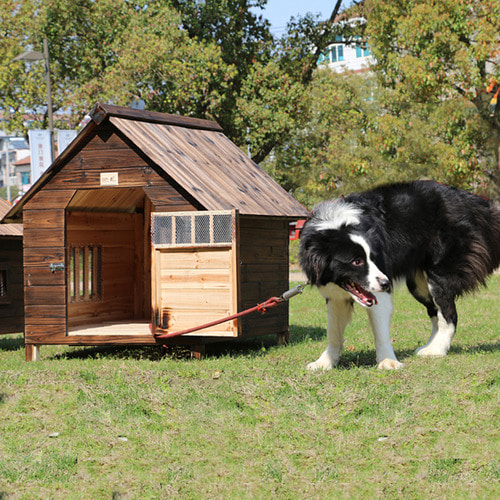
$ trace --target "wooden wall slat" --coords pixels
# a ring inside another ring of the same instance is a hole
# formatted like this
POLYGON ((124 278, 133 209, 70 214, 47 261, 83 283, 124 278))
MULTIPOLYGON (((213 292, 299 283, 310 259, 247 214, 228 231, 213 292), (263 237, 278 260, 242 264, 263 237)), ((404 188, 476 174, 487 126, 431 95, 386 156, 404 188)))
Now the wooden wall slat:
POLYGON ((92 143, 87 148, 78 153, 70 162, 68 162, 64 169, 69 169, 75 172, 85 170, 85 171, 100 170, 121 170, 121 168, 140 168, 149 167, 148 163, 130 149, 125 146, 123 148, 107 149, 92 149, 92 143))
MULTIPOLYGON (((49 325, 53 323, 54 319, 61 320, 65 321, 66 313, 66 307, 63 305, 53 305, 52 307, 48 308, 42 305, 29 305, 25 307, 26 322, 33 325, 49 325)), ((62 321, 58 321, 59 323, 62 321)))
POLYGON ((25 342, 31 344, 48 344, 52 343, 59 344, 65 343, 64 341, 66 337, 65 333, 66 331, 66 319, 53 318, 50 322, 38 324, 39 323, 32 323, 26 320, 25 329, 25 342))
POLYGON ((205 269, 177 270, 162 270, 161 273, 162 288, 178 288, 182 287, 186 289, 188 288, 201 289, 230 288, 231 284, 231 278, 229 273, 216 269, 205 269))
POLYGON ((39 247, 58 247, 64 240, 64 225, 63 227, 48 229, 36 229, 34 228, 24 232, 24 244, 26 248, 39 247))
POLYGON ((151 185, 162 185, 165 181, 160 177, 150 168, 122 167, 119 169, 111 169, 103 167, 102 169, 94 171, 83 170, 79 172, 69 169, 64 169, 46 185, 46 190, 55 190, 66 189, 70 187, 77 189, 97 189, 101 187, 101 172, 118 172, 118 187, 122 188, 129 187, 139 187, 151 185))
POLYGON ((27 286, 25 289, 25 307, 31 305, 45 305, 43 306, 61 305, 65 305, 65 286, 59 285, 53 286, 27 286))
POLYGON ((170 270, 182 269, 186 270, 199 269, 224 269, 229 270, 231 265, 228 256, 229 249, 186 249, 182 250, 174 249, 173 250, 163 251, 161 253, 160 261, 161 269, 165 271, 170 270))
POLYGON ((75 192, 75 189, 62 189, 55 192, 44 190, 38 191, 27 203, 23 209, 23 215, 25 210, 32 210, 41 209, 45 210, 50 209, 60 209, 64 210, 75 192))
POLYGON ((104 213, 86 212, 68 212, 67 216, 68 228, 72 233, 76 230, 91 231, 93 230, 92 226, 97 226, 99 231, 102 230, 117 230, 121 225, 129 226, 134 218, 134 214, 120 213, 114 213, 108 212, 104 213))
POLYGON ((41 229, 48 229, 61 228, 64 230, 64 210, 45 209, 33 210, 25 209, 23 212, 23 224, 24 230, 41 229))
MULTIPOLYGON (((164 307, 194 311, 199 310, 213 310, 222 308, 228 311, 231 311, 231 298, 230 290, 218 289, 213 289, 208 292, 202 290, 182 289, 162 288, 161 293, 162 303, 164 307)), ((214 315, 213 320, 218 319, 214 315)))
POLYGON ((179 211, 193 211, 197 209, 190 203, 177 191, 170 185, 165 183, 163 186, 152 186, 144 187, 144 191, 154 206, 156 211, 178 212, 179 211))

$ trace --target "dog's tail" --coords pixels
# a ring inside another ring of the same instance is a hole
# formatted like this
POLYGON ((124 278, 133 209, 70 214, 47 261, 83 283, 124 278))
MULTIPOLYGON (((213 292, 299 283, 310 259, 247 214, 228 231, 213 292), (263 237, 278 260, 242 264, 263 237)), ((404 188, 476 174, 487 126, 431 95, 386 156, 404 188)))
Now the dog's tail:
POLYGON ((500 207, 491 203, 486 217, 476 218, 475 225, 475 230, 472 234, 469 244, 469 250, 466 262, 464 290, 473 290, 479 285, 485 285, 486 278, 496 270, 500 265, 500 207))

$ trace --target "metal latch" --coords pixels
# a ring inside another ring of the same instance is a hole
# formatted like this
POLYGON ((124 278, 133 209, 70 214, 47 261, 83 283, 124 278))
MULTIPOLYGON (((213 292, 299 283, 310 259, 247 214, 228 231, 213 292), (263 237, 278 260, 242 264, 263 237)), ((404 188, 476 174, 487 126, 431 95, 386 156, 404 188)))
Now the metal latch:
POLYGON ((64 262, 61 262, 57 263, 50 263, 49 266, 50 271, 53 273, 56 271, 63 271, 65 270, 65 266, 64 262))

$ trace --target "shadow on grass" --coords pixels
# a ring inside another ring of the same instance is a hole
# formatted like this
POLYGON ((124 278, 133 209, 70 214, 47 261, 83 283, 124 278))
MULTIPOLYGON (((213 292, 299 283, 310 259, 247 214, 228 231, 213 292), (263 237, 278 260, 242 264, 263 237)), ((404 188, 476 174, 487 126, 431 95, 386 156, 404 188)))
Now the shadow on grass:
MULTIPOLYGON (((188 345, 164 346, 113 346, 65 347, 66 351, 54 355, 49 359, 128 359, 158 361, 166 357, 170 359, 188 359, 192 356, 188 345)), ((277 345, 276 336, 270 335, 255 338, 227 340, 206 344, 205 358, 218 358, 226 356, 239 357, 261 357, 267 355, 267 350, 277 345)), ((298 345, 302 343, 324 341, 318 352, 318 357, 326 345, 325 328, 297 326, 292 324, 289 345, 298 345)), ((351 352, 345 348, 342 354, 338 367, 347 369, 356 366, 374 366, 376 362, 375 348, 351 352)), ((450 347, 450 354, 485 353, 497 351, 500 346, 497 342, 492 344, 460 345, 450 347)), ((414 349, 401 349, 396 351, 397 358, 403 363, 405 359, 415 357, 415 350, 420 346, 416 345, 414 349)), ((22 347, 22 339, 12 339, 13 342, 18 342, 17 346, 11 349, 22 347)))
MULTIPOLYGON (((145 360, 156 361, 166 357, 173 359, 187 359, 191 357, 191 352, 188 345, 180 345, 164 347, 160 345, 154 346, 135 346, 120 345, 118 346, 70 346, 64 347, 64 352, 57 353, 49 358, 54 360, 61 359, 100 359, 104 358, 145 360)), ((226 356, 233 356, 256 357, 265 355, 266 350, 277 345, 276 336, 272 335, 253 338, 225 340, 206 344, 205 357, 214 358, 226 356)), ((296 344, 310 340, 319 340, 324 337, 324 329, 292 326, 289 344, 296 344)))
POLYGON ((24 348, 24 337, 0 337, 0 351, 16 351, 24 348))

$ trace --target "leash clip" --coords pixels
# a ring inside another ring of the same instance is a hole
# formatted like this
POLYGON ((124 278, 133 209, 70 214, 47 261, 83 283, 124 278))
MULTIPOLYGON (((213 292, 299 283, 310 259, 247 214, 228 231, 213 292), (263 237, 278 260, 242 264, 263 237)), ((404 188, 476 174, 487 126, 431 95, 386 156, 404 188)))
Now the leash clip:
POLYGON ((280 298, 281 301, 287 301, 294 297, 295 296, 301 294, 305 288, 309 285, 308 281, 304 283, 299 285, 283 293, 280 298))

